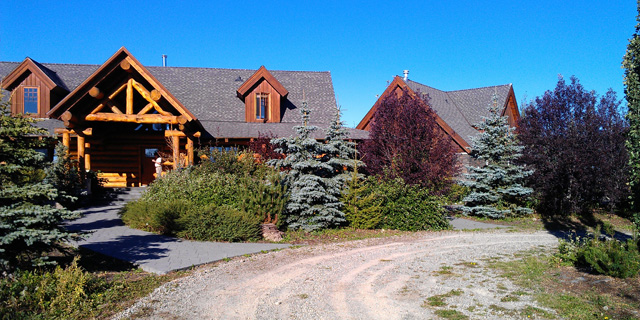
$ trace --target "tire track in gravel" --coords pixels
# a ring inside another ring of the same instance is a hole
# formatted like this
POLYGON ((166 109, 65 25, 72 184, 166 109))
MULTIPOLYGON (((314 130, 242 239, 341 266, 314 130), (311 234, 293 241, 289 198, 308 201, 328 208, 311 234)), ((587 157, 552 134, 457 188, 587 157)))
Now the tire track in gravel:
MULTIPOLYGON (((426 298, 455 285, 434 276, 442 265, 450 266, 467 261, 478 261, 483 258, 530 249, 540 245, 553 246, 557 244, 557 238, 545 232, 527 233, 497 231, 477 233, 424 233, 413 236, 366 240, 284 250, 231 261, 210 269, 199 270, 191 276, 166 284, 121 315, 126 316, 143 309, 150 310, 149 319, 167 318, 174 319, 420 319, 433 317, 433 310, 421 306, 426 298)), ((482 285, 467 291, 479 293, 482 285)), ((477 294, 472 299, 492 298, 477 294)), ((488 279, 496 275, 486 275, 488 279)))

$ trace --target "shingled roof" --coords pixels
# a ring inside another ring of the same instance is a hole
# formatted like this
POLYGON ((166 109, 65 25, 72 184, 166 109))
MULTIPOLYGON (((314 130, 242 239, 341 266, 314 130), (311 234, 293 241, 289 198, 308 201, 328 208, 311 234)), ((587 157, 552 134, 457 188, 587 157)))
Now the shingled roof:
POLYGON ((480 133, 473 127, 482 122, 484 116, 489 116, 487 108, 493 101, 493 95, 496 94, 498 99, 498 106, 506 107, 512 87, 511 84, 452 91, 443 91, 419 83, 408 79, 406 83, 413 91, 428 95, 429 98, 428 103, 438 115, 457 133, 466 141, 471 145, 471 139, 480 133))
MULTIPOLYGON (((258 133, 271 134, 282 137, 294 134, 293 126, 299 124, 301 120, 299 111, 304 97, 311 111, 312 124, 322 129, 327 128, 333 118, 336 108, 336 101, 330 72, 288 71, 269 71, 289 92, 286 102, 286 107, 280 123, 245 123, 245 103, 237 97, 236 90, 257 70, 178 67, 145 67, 148 71, 166 87, 199 121, 207 132, 213 137, 232 138, 247 138, 256 137, 258 133)), ((99 65, 61 64, 36 63, 59 87, 72 91, 98 69, 99 65)), ((0 62, 0 80, 16 68, 21 63, 15 62, 0 62)), ((352 139, 364 139, 368 133, 361 130, 350 129, 352 139)), ((323 130, 317 130, 317 138, 324 138, 323 130)))

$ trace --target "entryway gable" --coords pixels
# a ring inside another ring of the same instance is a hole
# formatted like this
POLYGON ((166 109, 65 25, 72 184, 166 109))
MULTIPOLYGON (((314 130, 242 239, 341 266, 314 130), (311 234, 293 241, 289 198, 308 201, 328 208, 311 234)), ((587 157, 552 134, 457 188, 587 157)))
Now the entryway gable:
POLYGON ((168 124, 183 126, 191 121, 197 120, 195 116, 177 99, 134 57, 130 54, 126 48, 122 47, 90 76, 61 101, 48 113, 49 117, 63 120, 67 129, 79 126, 88 121, 105 121, 168 124))

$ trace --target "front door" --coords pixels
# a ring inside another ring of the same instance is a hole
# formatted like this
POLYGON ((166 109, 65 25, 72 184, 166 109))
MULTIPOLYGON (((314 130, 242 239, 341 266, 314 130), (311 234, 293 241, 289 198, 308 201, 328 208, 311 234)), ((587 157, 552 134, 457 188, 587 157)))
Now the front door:
POLYGON ((141 184, 146 185, 150 184, 154 179, 155 167, 154 163, 155 157, 155 153, 160 150, 157 148, 153 148, 141 147, 140 166, 140 170, 141 184))

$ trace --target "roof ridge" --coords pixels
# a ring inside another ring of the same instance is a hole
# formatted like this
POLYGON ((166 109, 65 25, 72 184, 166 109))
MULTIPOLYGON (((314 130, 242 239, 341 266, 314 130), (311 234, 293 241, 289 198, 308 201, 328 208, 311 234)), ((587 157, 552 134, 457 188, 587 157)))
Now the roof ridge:
POLYGON ((512 86, 512 83, 508 83, 510 84, 493 85, 489 86, 485 86, 481 87, 464 89, 456 90, 444 91, 448 93, 454 92, 465 91, 482 89, 499 87, 512 86))
MULTIPOLYGON (((194 69, 217 70, 223 70, 246 71, 252 71, 254 72, 259 69, 237 68, 228 68, 206 67, 180 66, 153 66, 145 65, 144 68, 155 68, 178 69, 194 69)), ((29 58, 33 61, 38 63, 42 65, 48 65, 71 66, 92 66, 99 67, 103 64, 92 64, 70 63, 63 63, 41 62, 35 60, 31 58, 29 58)), ((293 70, 276 70, 266 69, 270 72, 293 72, 316 73, 331 73, 331 70, 319 71, 293 70)), ((0 61, 0 63, 15 63, 20 64, 20 61, 0 61)))

